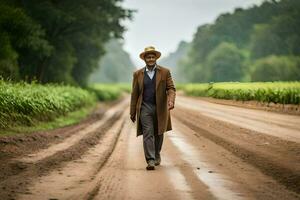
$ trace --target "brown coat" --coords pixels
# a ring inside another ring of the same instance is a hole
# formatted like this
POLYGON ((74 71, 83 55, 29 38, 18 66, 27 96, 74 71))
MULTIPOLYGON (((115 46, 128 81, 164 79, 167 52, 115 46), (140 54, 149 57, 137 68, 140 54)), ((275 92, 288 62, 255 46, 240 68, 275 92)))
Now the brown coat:
MULTIPOLYGON (((156 105, 158 125, 158 134, 162 134, 167 131, 172 130, 170 112, 168 109, 168 101, 172 101, 175 106, 175 102, 176 90, 169 69, 165 68, 161 66, 157 65, 156 72, 156 105)), ((137 126, 137 136, 142 135, 142 132, 140 120, 140 111, 143 95, 143 86, 145 66, 133 73, 133 77, 131 97, 130 108, 130 116, 136 116, 137 126)))

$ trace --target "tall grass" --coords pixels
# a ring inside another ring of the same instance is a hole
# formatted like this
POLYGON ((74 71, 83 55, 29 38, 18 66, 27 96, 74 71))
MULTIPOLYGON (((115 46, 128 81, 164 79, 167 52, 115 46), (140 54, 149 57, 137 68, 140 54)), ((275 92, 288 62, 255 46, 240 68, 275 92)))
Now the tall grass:
POLYGON ((131 87, 130 84, 124 83, 113 84, 97 83, 98 84, 94 84, 89 87, 89 90, 94 92, 99 100, 102 101, 110 101, 118 99, 122 94, 123 92, 128 93, 131 91, 131 87))
POLYGON ((231 99, 244 101, 251 100, 255 100, 263 102, 271 103, 292 104, 300 104, 300 82, 254 82, 250 83, 228 82, 224 82, 222 83, 215 83, 193 84, 187 84, 181 87, 184 92, 188 95, 197 96, 204 96, 217 98, 222 99, 231 99))
POLYGON ((36 83, 29 84, 24 82, 16 83, 6 82, 0 79, 0 128, 6 128, 19 125, 31 125, 37 121, 50 121, 59 116, 61 116, 73 111, 77 110, 86 106, 90 106, 97 101, 95 94, 83 89, 77 87, 54 84, 41 85, 36 83))

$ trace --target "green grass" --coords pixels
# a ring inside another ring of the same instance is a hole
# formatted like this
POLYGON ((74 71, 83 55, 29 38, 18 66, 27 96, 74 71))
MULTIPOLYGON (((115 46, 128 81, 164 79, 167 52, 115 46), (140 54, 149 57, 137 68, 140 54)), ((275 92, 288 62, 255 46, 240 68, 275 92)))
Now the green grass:
POLYGON ((31 84, 23 82, 18 83, 6 82, 0 79, 0 129, 7 129, 18 126, 32 126, 40 122, 49 122, 61 116, 65 116, 69 113, 95 104, 97 100, 95 94, 81 88, 71 86, 52 84, 43 85, 35 83, 31 83, 31 84))
POLYGON ((88 89, 95 93, 99 101, 110 101, 118 99, 122 94, 123 92, 130 93, 131 89, 131 85, 129 84, 124 83, 116 84, 110 84, 99 83, 91 85, 88 89))
POLYGON ((81 108, 78 110, 68 113, 67 115, 56 118, 52 121, 48 122, 37 122, 31 126, 23 126, 21 125, 9 128, 10 129, 1 130, 0 135, 13 135, 21 133, 24 134, 28 134, 34 132, 41 131, 45 131, 54 129, 71 125, 78 123, 82 120, 86 118, 95 108, 96 103, 95 105, 90 106, 81 108))
POLYGON ((300 104, 300 82, 254 82, 250 83, 228 82, 221 83, 214 83, 192 84, 188 84, 181 86, 182 90, 188 95, 195 96, 203 96, 216 98, 223 99, 230 99, 242 101, 255 100, 257 101, 270 103, 271 102, 275 103, 288 104, 300 104))
POLYGON ((131 89, 131 84, 95 84, 85 89, 72 86, 57 84, 50 84, 42 85, 34 82, 29 84, 24 82, 16 83, 0 80, 0 134, 10 135, 18 133, 28 133, 38 131, 54 129, 72 124, 77 123, 88 115, 95 107, 97 101, 110 101, 118 99, 124 92, 129 93, 131 89))

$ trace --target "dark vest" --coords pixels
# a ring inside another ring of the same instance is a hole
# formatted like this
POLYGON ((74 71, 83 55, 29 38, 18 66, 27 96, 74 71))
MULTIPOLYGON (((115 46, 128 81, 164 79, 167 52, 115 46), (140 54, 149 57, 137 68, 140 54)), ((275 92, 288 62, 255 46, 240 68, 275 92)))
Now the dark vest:
POLYGON ((146 69, 145 68, 144 75, 144 82, 143 97, 143 101, 147 103, 156 104, 156 70, 153 77, 152 80, 151 80, 146 71, 146 69))

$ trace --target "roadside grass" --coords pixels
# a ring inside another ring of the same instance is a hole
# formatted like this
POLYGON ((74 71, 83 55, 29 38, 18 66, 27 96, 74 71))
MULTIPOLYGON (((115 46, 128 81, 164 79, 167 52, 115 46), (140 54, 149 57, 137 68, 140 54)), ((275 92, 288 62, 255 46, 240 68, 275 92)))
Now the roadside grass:
POLYGON ((95 83, 97 84, 93 84, 88 87, 88 90, 95 93, 99 101, 111 101, 120 98, 123 93, 130 93, 131 89, 131 85, 128 83, 119 83, 115 84, 107 83, 95 83))
POLYGON ((93 105, 86 107, 81 108, 78 110, 69 113, 64 116, 61 116, 51 121, 47 122, 36 121, 32 126, 20 125, 9 128, 4 130, 0 130, 0 135, 5 136, 13 135, 18 134, 29 134, 35 132, 42 131, 46 131, 76 124, 83 120, 84 119, 96 108, 96 104, 93 104, 93 105))
POLYGON ((130 84, 95 84, 86 88, 82 88, 59 84, 50 84, 42 85, 35 82, 30 83, 20 82, 16 83, 0 79, 0 135, 12 135, 22 133, 26 134, 38 131, 44 131, 53 129, 78 123, 85 118, 96 108, 97 102, 109 102, 121 98, 122 94, 130 92, 130 84))
POLYGON ((299 105, 300 103, 300 82, 296 81, 292 82, 254 82, 246 83, 234 82, 212 83, 206 83, 184 84, 180 84, 180 89, 182 89, 186 95, 194 96, 198 96, 211 97, 221 99, 230 99, 240 101, 246 101, 253 100, 266 103, 294 104, 299 105))
POLYGON ((18 126, 23 126, 25 125, 30 126, 34 125, 38 121, 45 122, 52 121, 58 117, 67 115, 69 113, 94 104, 97 100, 95 94, 81 88, 72 86, 57 84, 49 84, 43 85, 35 83, 36 82, 30 83, 20 82, 16 83, 0 80, 0 129, 6 129, 18 126))

